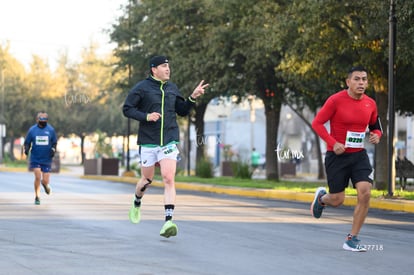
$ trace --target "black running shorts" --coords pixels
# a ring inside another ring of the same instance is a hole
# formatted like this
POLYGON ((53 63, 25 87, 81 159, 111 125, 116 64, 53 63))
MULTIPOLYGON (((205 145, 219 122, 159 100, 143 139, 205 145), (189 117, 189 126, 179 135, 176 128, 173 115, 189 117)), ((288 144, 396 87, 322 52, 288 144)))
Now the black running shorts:
POLYGON ((345 153, 340 155, 336 155, 333 151, 327 151, 325 158, 325 166, 327 177, 329 189, 329 193, 339 193, 344 191, 348 187, 350 179, 355 189, 355 184, 361 181, 365 181, 373 183, 373 170, 369 160, 366 150, 362 150, 354 153, 345 153))

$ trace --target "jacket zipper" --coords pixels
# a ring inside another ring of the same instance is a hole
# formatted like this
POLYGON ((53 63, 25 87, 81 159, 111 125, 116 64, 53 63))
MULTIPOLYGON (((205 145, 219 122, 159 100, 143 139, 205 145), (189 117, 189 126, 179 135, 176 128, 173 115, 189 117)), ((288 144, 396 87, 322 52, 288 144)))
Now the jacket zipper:
POLYGON ((164 119, 164 115, 165 93, 163 89, 163 83, 161 83, 160 87, 161 93, 162 91, 162 96, 161 113, 161 122, 160 139, 160 146, 163 146, 163 139, 164 119))

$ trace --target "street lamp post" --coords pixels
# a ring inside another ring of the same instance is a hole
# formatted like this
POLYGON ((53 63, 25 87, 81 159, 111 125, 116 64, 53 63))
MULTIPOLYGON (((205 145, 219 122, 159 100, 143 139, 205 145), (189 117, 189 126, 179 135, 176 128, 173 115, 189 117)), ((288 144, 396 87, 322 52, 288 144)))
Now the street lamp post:
POLYGON ((254 130, 255 114, 254 101, 254 97, 253 95, 249 95, 248 98, 250 113, 250 142, 251 146, 250 150, 254 150, 252 149, 255 148, 254 142, 255 144, 254 137, 254 130))
POLYGON ((388 179, 388 196, 393 196, 394 191, 395 187, 395 163, 394 140, 395 116, 395 108, 394 104, 395 96, 395 60, 394 62, 395 54, 396 26, 395 5, 394 0, 390 0, 390 5, 389 30, 389 57, 388 80, 388 115, 389 119, 388 138, 388 179))
POLYGON ((190 134, 191 126, 191 117, 192 116, 188 115, 187 122, 187 138, 186 142, 187 148, 187 176, 190 176, 191 174, 191 138, 190 134))
MULTIPOLYGON (((131 119, 127 117, 127 145, 126 168, 126 172, 130 172, 130 145, 131 125, 131 119)), ((131 63, 128 62, 127 66, 128 74, 128 86, 130 89, 132 82, 132 67, 131 63)), ((130 12, 133 4, 135 4, 134 1, 130 0, 128 10, 128 28, 130 31, 131 27, 131 16, 130 12)), ((129 38, 128 47, 128 55, 131 56, 132 48, 131 41, 131 37, 129 38)))
POLYGON ((225 114, 219 114, 217 118, 217 125, 216 123, 217 129, 216 127, 217 133, 216 153, 216 164, 220 167, 220 171, 222 171, 222 163, 221 156, 222 146, 226 145, 225 135, 226 131, 226 123, 227 115, 225 114))
POLYGON ((3 163, 4 155, 3 144, 3 140, 5 136, 6 132, 5 121, 4 112, 5 114, 4 108, 5 110, 5 105, 4 103, 5 99, 4 92, 5 94, 4 83, 4 71, 3 64, 1 64, 0 71, 1 69, 0 73, 1 93, 1 102, 0 121, 0 164, 3 163))

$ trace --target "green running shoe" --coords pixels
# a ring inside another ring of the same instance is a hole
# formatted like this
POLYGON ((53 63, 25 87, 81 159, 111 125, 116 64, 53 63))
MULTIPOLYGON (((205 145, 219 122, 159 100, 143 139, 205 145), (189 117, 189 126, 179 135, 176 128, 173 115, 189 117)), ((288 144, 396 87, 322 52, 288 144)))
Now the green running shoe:
POLYGON ((165 222, 165 223, 161 229, 160 234, 160 236, 162 236, 166 238, 168 238, 172 236, 176 236, 178 231, 177 225, 175 224, 170 220, 169 220, 165 222))
POLYGON ((35 205, 40 205, 40 199, 37 197, 35 197, 35 203, 34 201, 35 205))
POLYGON ((135 224, 139 223, 141 218, 140 209, 142 207, 135 207, 134 201, 129 211, 129 218, 130 222, 135 224))

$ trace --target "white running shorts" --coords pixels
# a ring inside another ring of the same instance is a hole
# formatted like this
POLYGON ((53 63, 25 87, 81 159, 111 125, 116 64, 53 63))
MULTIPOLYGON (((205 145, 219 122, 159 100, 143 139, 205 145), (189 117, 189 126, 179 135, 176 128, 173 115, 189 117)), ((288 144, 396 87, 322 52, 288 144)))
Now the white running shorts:
POLYGON ((177 159, 179 152, 178 147, 174 144, 170 144, 170 145, 154 147, 141 147, 140 160, 141 158, 141 166, 146 167, 150 167, 154 165, 158 162, 163 159, 168 159, 177 160, 177 159))

